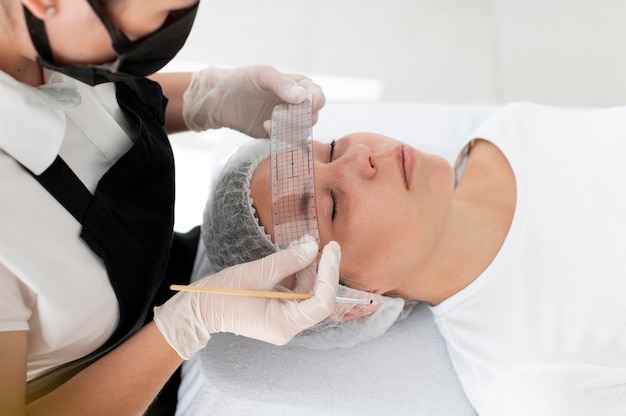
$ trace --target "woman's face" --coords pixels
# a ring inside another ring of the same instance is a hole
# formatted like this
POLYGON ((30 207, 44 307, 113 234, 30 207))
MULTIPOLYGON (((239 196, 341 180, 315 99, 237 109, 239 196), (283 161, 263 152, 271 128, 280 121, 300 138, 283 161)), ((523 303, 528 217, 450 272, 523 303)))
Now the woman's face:
MULTIPOLYGON (((402 296, 407 293, 407 281, 419 270, 437 244, 438 237, 445 222, 454 190, 454 176, 452 167, 444 158, 421 152, 389 137, 370 133, 354 133, 337 140, 334 145, 314 142, 314 168, 317 211, 322 245, 334 240, 340 243, 342 250, 340 273, 345 284, 360 289, 383 294, 402 296)), ((270 183, 270 162, 268 158, 257 167, 251 182, 251 193, 259 219, 271 236, 272 230, 270 183)))

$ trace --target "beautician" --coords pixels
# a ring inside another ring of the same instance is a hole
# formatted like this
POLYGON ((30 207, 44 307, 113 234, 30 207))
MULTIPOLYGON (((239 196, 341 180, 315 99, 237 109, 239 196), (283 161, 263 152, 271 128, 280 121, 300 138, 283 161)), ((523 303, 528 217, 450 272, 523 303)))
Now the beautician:
POLYGON ((299 103, 310 93, 315 93, 314 117, 325 102, 319 87, 306 77, 282 74, 268 66, 228 69, 209 68, 196 73, 160 74, 145 78, 162 68, 183 47, 198 8, 197 0, 0 0, 0 287, 0 414, 124 415, 144 413, 180 364, 209 343, 211 333, 229 332, 278 344, 287 343, 295 334, 327 317, 334 307, 340 253, 336 243, 325 247, 317 274, 309 268, 319 249, 313 242, 201 279, 196 285, 231 288, 271 290, 285 277, 296 274, 300 287, 312 290, 314 297, 300 302, 180 292, 170 299, 169 282, 188 283, 198 238, 197 230, 180 236, 173 233, 174 163, 166 132, 229 127, 258 138, 268 136, 263 126, 276 103, 299 103))

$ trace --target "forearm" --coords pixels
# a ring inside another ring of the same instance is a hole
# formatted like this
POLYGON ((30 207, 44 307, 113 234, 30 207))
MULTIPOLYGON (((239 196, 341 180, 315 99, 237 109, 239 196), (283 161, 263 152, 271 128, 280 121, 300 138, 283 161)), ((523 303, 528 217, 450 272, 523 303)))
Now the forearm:
POLYGON ((168 99, 168 103, 166 111, 166 122, 165 126, 168 133, 174 133, 188 130, 183 118, 182 112, 183 106, 183 95, 189 84, 191 77, 191 72, 179 72, 175 73, 158 73, 149 77, 161 85, 164 94, 168 99))
POLYGON ((28 416, 43 414, 50 415, 100 415, 140 415, 146 410, 169 378, 183 361, 167 342, 152 321, 126 342, 82 371, 57 389, 26 407, 28 416))

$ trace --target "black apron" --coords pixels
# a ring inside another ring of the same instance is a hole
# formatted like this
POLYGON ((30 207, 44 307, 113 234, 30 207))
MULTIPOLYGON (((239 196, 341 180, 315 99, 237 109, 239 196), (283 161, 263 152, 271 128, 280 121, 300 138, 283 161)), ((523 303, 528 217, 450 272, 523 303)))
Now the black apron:
MULTIPOLYGON (((161 291, 160 301, 165 300, 169 282, 165 279, 173 233, 174 205, 174 164, 172 152, 164 127, 166 100, 158 84, 146 79, 139 79, 116 83, 117 102, 125 112, 130 122, 135 124, 138 137, 133 138, 133 146, 101 177, 93 196, 59 156, 45 172, 35 178, 82 224, 81 237, 98 256, 102 258, 118 301, 120 318, 118 326, 110 338, 97 350, 88 356, 62 366, 27 383, 27 403, 33 401, 58 387, 78 372, 120 344, 141 328, 150 317, 157 293, 161 291)), ((181 275, 177 277, 186 282, 189 276, 181 275)))

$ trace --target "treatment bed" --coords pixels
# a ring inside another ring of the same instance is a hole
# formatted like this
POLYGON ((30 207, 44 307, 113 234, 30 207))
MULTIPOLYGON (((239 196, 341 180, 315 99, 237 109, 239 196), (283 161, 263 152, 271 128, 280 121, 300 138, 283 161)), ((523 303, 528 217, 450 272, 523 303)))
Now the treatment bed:
MULTIPOLYGON (((455 375, 446 351, 444 340, 439 334, 427 305, 418 303, 405 318, 392 325, 383 335, 347 348, 312 349, 300 346, 279 347, 229 334, 214 334, 206 347, 183 365, 177 415, 393 415, 475 415, 455 375)), ((426 151, 441 154, 453 162, 461 146, 471 133, 495 108, 487 106, 466 106, 407 104, 329 104, 321 111, 318 124, 313 127, 313 139, 325 141, 358 131, 370 131, 390 136, 426 151)), ((237 147, 250 139, 234 131, 222 129, 212 143, 211 161, 194 172, 203 172, 209 165, 213 176, 237 147)), ((189 188, 192 175, 183 171, 176 181, 179 189, 189 188)), ((200 260, 196 260, 195 279, 207 271, 200 260)), ((210 184, 210 178, 192 181, 198 195, 199 183, 210 184)), ((196 148, 193 163, 202 163, 196 148)), ((179 143, 174 153, 185 154, 179 143)), ((196 224, 202 220, 199 216, 189 221, 196 224)), ((186 172, 194 167, 186 165, 186 172)))

